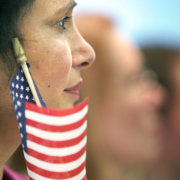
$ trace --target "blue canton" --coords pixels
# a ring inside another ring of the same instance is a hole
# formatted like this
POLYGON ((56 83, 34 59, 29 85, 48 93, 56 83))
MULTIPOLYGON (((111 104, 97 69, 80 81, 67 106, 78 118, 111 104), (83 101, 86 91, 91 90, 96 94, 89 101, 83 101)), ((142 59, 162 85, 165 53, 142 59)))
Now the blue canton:
MULTIPOLYGON (((33 96, 27 81, 22 68, 20 67, 10 83, 9 88, 10 86, 10 93, 11 93, 14 104, 14 108, 16 112, 16 115, 18 122, 20 133, 21 138, 22 142, 22 146, 25 152, 28 153, 27 151, 27 147, 26 138, 27 137, 26 133, 26 129, 25 112, 25 102, 35 103, 33 96)), ((34 84, 37 91, 40 101, 42 106, 46 106, 43 100, 35 83, 34 81, 34 84)), ((29 65, 28 63, 28 67, 30 67, 29 65)))

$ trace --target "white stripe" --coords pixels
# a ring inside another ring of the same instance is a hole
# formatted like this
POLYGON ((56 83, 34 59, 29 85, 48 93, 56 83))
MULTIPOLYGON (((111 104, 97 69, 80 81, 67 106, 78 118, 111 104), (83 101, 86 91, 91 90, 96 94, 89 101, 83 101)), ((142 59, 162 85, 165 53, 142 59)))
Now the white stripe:
POLYGON ((43 154, 51 156, 62 156, 60 157, 72 155, 78 152, 86 145, 87 141, 87 135, 80 143, 74 146, 69 147, 65 148, 54 148, 46 147, 30 141, 27 141, 27 147, 34 150, 35 151, 40 153, 43 154))
POLYGON ((49 125, 54 125, 59 126, 68 125, 76 122, 82 119, 87 114, 88 110, 88 106, 84 107, 80 112, 74 113, 74 114, 62 117, 55 116, 45 115, 28 110, 25 110, 25 117, 29 119, 33 120, 37 122, 49 125))
POLYGON ((78 159, 75 161, 73 161, 68 163, 60 164, 51 163, 40 160, 28 155, 24 150, 24 154, 26 161, 27 161, 31 164, 36 166, 37 167, 47 171, 58 172, 66 172, 74 170, 81 166, 85 161, 86 159, 86 152, 78 159))
POLYGON ((87 121, 85 121, 80 127, 74 130, 69 131, 65 132, 50 132, 38 129, 39 128, 32 127, 28 125, 26 125, 26 132, 35 136, 39 138, 41 138, 46 140, 59 141, 65 141, 73 139, 78 137, 86 130, 87 126, 87 121))
MULTIPOLYGON (((27 168, 28 173, 31 178, 37 180, 54 180, 54 179, 43 177, 31 171, 27 168)), ((81 173, 76 176, 75 176, 71 178, 65 179, 60 179, 63 180, 79 180, 83 179, 86 173, 86 172, 85 168, 81 173)))

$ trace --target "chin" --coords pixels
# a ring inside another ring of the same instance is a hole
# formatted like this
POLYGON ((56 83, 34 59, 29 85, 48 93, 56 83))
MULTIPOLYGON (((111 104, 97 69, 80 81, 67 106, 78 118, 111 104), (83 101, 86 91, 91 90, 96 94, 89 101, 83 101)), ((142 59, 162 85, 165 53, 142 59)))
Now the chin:
POLYGON ((149 150, 151 151, 146 151, 146 153, 143 153, 143 151, 139 160, 140 161, 145 164, 150 165, 154 165, 158 163, 161 159, 163 154, 163 150, 160 148, 156 148, 158 149, 149 150))
POLYGON ((65 109, 72 108, 74 105, 76 101, 74 100, 70 100, 72 101, 66 101, 62 102, 58 105, 58 109, 65 109))
POLYGON ((74 104, 70 103, 68 103, 63 105, 59 108, 62 109, 66 109, 70 108, 74 106, 74 104))
POLYGON ((77 99, 77 97, 70 94, 70 96, 68 93, 64 92, 61 97, 58 104, 58 109, 65 109, 73 107, 75 104, 79 99, 79 96, 77 99))
POLYGON ((54 100, 54 103, 48 103, 46 100, 45 102, 48 108, 57 109, 67 109, 73 107, 78 100, 77 98, 67 97, 69 96, 63 95, 65 96, 61 96, 61 98, 60 98, 55 102, 54 100))

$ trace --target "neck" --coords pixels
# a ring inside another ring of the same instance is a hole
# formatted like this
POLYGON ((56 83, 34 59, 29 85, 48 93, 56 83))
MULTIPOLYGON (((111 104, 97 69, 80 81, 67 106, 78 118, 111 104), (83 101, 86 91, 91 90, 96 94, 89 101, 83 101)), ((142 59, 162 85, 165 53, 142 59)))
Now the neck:
POLYGON ((1 167, 0 165, 0 179, 4 178, 3 177, 3 166, 1 167))
POLYGON ((4 71, 2 69, 0 72, 0 177, 2 176, 3 166, 9 158, 14 152, 17 148, 21 141, 20 138, 20 134, 18 128, 18 124, 16 119, 16 115, 14 109, 14 108, 12 100, 10 93, 9 86, 9 78, 6 73, 2 72, 4 71))

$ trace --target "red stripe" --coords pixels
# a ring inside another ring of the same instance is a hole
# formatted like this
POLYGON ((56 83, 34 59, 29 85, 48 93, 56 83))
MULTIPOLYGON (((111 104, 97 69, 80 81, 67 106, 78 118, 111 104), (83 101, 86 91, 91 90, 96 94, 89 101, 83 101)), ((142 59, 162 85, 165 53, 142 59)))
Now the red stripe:
POLYGON ((73 114, 78 112, 82 110, 88 103, 88 98, 86 98, 83 102, 78 104, 71 108, 63 110, 59 110, 51 109, 45 107, 41 107, 41 108, 36 105, 32 103, 26 102, 25 105, 25 109, 35 112, 40 113, 45 115, 58 116, 65 116, 73 114))
POLYGON ((70 147, 78 144, 79 143, 85 138, 87 130, 86 130, 78 137, 70 140, 64 141, 57 141, 47 140, 40 138, 37 137, 31 134, 27 133, 27 140, 37 143, 39 145, 45 146, 46 147, 59 148, 70 147))
POLYGON ((61 156, 51 156, 43 154, 40 153, 29 148, 28 149, 28 155, 40 160, 50 163, 68 163, 76 160, 80 158, 86 151, 86 145, 77 153, 72 155, 60 157, 61 156))
POLYGON ((87 177, 86 174, 82 180, 87 180, 87 177))
POLYGON ((26 117, 26 124, 33 127, 43 130, 51 132, 64 132, 73 130, 78 128, 83 125, 83 124, 87 119, 87 113, 84 118, 75 123, 69 125, 61 126, 49 125, 37 122, 33 120, 27 119, 26 117))
POLYGON ((29 175, 29 180, 35 180, 33 179, 32 179, 29 175))
POLYGON ((45 170, 42 169, 32 164, 27 161, 26 160, 26 164, 28 168, 28 169, 35 173, 39 175, 47 178, 58 179, 66 179, 71 178, 77 175, 81 172, 82 172, 85 167, 85 162, 80 166, 76 169, 68 172, 53 172, 45 170))

